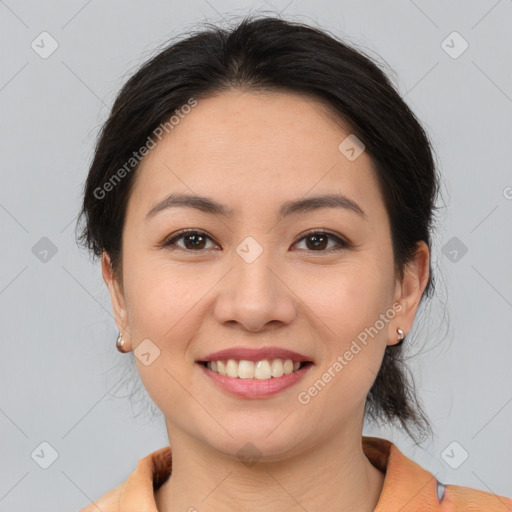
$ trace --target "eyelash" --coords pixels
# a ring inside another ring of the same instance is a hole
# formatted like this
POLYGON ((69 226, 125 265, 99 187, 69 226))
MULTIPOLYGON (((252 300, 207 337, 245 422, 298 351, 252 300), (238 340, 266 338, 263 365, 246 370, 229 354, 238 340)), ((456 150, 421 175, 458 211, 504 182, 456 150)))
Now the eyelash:
MULTIPOLYGON (((312 230, 302 235, 293 245, 313 235, 321 235, 326 236, 337 242, 340 247, 333 249, 326 249, 315 251, 306 249, 307 252, 332 253, 351 248, 351 244, 336 235, 327 231, 317 230, 312 230)), ((205 237, 212 241, 214 240, 203 231, 194 229, 186 229, 188 230, 183 230, 162 242, 161 247, 168 248, 177 241, 188 235, 197 234, 205 237)), ((196 251, 177 246, 187 252, 196 252, 198 253, 206 251, 208 249, 203 249, 196 251)))

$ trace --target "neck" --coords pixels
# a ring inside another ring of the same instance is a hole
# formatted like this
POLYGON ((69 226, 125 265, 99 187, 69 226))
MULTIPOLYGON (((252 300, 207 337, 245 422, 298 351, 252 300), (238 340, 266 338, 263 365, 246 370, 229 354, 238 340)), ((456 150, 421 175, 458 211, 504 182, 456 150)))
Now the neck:
POLYGON ((287 459, 276 462, 259 462, 250 468, 186 436, 172 434, 172 475, 164 485, 155 492, 155 499, 159 512, 189 511, 193 512, 226 511, 262 511, 262 503, 266 512, 301 511, 306 510, 374 512, 383 487, 384 474, 372 465, 364 454, 361 444, 361 432, 356 432, 352 435, 344 434, 287 459))

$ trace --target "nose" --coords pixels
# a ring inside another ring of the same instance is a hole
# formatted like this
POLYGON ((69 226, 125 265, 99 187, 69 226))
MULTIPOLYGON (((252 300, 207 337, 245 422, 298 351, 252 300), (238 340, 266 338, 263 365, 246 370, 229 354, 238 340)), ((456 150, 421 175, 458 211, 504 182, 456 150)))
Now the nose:
POLYGON ((219 295, 215 304, 214 315, 217 321, 223 324, 235 324, 248 331, 255 332, 264 331, 276 327, 280 324, 284 325, 292 322, 297 312, 297 300, 291 288, 290 278, 279 272, 279 266, 271 263, 268 252, 264 251, 255 261, 248 263, 236 253, 233 258, 233 268, 219 284, 219 295))

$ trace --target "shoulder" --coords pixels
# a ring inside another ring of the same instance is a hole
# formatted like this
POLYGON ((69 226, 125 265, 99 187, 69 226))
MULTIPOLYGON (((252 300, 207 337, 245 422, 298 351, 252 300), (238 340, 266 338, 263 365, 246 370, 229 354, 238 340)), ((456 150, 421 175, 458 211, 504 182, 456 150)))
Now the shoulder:
POLYGON ((507 497, 473 488, 450 484, 445 484, 437 480, 436 476, 419 465, 403 453, 391 442, 381 438, 363 437, 363 444, 364 452, 375 466, 386 474, 380 499, 375 510, 377 512, 419 512, 512 512, 512 499, 507 497))
POLYGON ((78 512, 116 512, 120 510, 134 510, 155 511, 157 510, 154 498, 154 490, 160 486, 170 475, 172 463, 171 450, 170 445, 159 449, 139 459, 135 469, 124 482, 109 491, 100 498, 93 501, 78 512))
POLYGON ((447 484, 444 488, 444 494, 440 504, 442 505, 441 511, 449 511, 500 512, 512 512, 512 499, 507 497, 476 489, 462 486, 447 484))

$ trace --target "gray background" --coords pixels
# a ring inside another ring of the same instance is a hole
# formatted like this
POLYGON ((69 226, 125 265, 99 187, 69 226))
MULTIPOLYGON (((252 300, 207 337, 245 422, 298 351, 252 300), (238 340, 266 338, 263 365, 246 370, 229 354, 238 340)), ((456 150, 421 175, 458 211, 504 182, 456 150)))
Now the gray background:
POLYGON ((411 342, 411 353, 423 352, 410 360, 419 390, 437 435, 419 448, 395 429, 368 427, 365 433, 393 439, 401 450, 443 481, 512 496, 512 384, 511 380, 512 280, 510 257, 512 250, 512 214, 511 131, 512 97, 511 51, 512 1, 321 1, 247 2, 192 0, 188 2, 164 1, 28 1, 0 0, 2 64, 0 77, 1 155, 0 221, 2 244, 0 272, 1 351, 0 394, 0 511, 37 511, 77 510, 126 479, 140 458, 168 443, 162 417, 144 415, 145 402, 139 407, 125 397, 136 382, 132 366, 128 380, 123 379, 129 357, 116 353, 116 332, 99 266, 74 244, 74 224, 96 134, 121 84, 161 43, 205 20, 216 22, 251 12, 282 13, 285 17, 324 27, 384 59, 396 73, 392 79, 430 133, 439 157, 446 207, 441 213, 432 256, 438 273, 438 294, 425 317, 417 317, 417 339, 411 342), (44 30, 59 44, 57 50, 46 59, 39 54, 52 48, 44 30), (51 462, 51 448, 40 443, 47 441, 59 456, 46 470, 39 465, 51 462), (451 32, 457 31, 470 47, 455 59, 465 42, 451 32))

